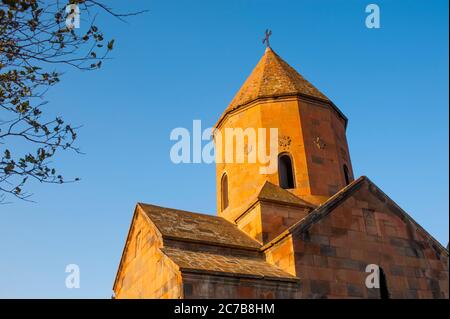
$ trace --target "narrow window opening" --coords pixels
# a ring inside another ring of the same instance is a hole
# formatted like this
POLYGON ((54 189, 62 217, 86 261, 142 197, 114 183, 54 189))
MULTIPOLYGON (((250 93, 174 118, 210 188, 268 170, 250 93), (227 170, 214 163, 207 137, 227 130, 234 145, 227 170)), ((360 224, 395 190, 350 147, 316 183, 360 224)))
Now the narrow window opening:
POLYGON ((278 166, 279 182, 280 187, 284 189, 291 189, 295 188, 293 171, 292 162, 290 156, 286 154, 283 154, 279 156, 278 166))
POLYGON ((222 177, 221 184, 221 199, 222 211, 226 209, 228 206, 228 178, 226 174, 225 173, 222 177))

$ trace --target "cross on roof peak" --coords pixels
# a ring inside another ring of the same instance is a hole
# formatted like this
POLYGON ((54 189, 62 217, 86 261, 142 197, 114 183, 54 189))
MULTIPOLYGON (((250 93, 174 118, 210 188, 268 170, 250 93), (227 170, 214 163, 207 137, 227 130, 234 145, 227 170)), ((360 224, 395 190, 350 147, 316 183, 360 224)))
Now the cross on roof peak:
POLYGON ((269 37, 272 35, 272 31, 268 29, 266 29, 265 33, 265 37, 262 42, 263 44, 265 43, 267 48, 271 48, 270 47, 269 37))

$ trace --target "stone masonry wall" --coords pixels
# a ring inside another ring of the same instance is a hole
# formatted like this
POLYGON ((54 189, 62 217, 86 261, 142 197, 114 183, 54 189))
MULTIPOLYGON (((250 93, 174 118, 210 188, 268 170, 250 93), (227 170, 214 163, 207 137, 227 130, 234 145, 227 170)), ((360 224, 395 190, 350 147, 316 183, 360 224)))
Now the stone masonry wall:
POLYGON ((262 230, 262 240, 263 244, 267 243, 283 232, 291 226, 302 219, 309 213, 310 209, 302 207, 297 207, 279 204, 268 202, 261 202, 262 230))
POLYGON ((122 265, 114 291, 116 298, 179 298, 181 295, 181 275, 171 260, 161 253, 160 248, 162 245, 161 237, 156 232, 154 227, 149 227, 148 222, 142 214, 135 214, 136 219, 127 244, 122 265))
MULTIPOLYGON (((344 122, 330 106, 301 100, 299 103, 300 123, 302 129, 304 142, 304 150, 307 161, 306 165, 310 190, 310 195, 317 195, 332 196, 345 186, 345 180, 343 172, 343 164, 347 166, 352 179, 352 170, 346 136, 344 122)), ((308 201, 308 196, 304 198, 308 201)))
POLYGON ((391 298, 449 298, 448 252, 431 240, 429 236, 401 213, 398 207, 388 200, 371 184, 363 184, 362 188, 357 191, 329 214, 312 225, 308 230, 295 232, 266 251, 268 261, 301 278, 303 298, 380 298, 379 289, 366 289, 365 280, 368 275, 365 271, 368 264, 377 264, 382 268, 386 276, 388 290, 391 298))
POLYGON ((280 204, 267 201, 259 201, 237 220, 237 225, 242 231, 262 244, 266 244, 278 235, 303 218, 308 214, 309 209, 303 207, 299 207, 280 204))
POLYGON ((185 299, 200 298, 213 298, 236 299, 242 298, 259 299, 281 298, 288 299, 300 298, 300 283, 295 283, 271 280, 266 280, 259 278, 250 278, 219 276, 214 276, 203 274, 183 273, 183 294, 185 299))

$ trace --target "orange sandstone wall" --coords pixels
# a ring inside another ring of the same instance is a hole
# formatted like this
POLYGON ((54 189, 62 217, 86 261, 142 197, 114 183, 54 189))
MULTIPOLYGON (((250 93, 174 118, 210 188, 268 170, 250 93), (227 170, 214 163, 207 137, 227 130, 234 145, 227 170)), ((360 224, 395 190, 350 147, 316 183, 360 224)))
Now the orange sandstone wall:
POLYGON ((263 234, 262 235, 264 245, 286 230, 291 226, 305 217, 310 211, 306 209, 301 207, 296 207, 284 205, 277 204, 269 202, 262 202, 261 205, 263 234))
MULTIPOLYGON (((266 252, 266 261, 282 269, 292 275, 299 277, 297 273, 296 260, 294 254, 294 244, 292 236, 288 235, 285 239, 279 242, 274 246, 269 248, 266 252)), ((301 277, 302 287, 303 283, 304 279, 305 278, 301 277)))
MULTIPOLYGON (((279 153, 287 152, 290 154, 294 171, 294 176, 296 188, 295 194, 304 195, 310 194, 308 176, 306 169, 307 165, 305 152, 304 137, 300 121, 300 116, 297 97, 286 98, 265 103, 261 105, 261 120, 263 127, 270 128, 278 128, 279 146, 279 153)), ((276 185, 279 185, 278 174, 278 170, 275 173, 268 176, 267 180, 276 185)))
POLYGON ((257 203, 252 207, 244 214, 239 217, 236 221, 238 228, 254 239, 261 243, 263 242, 263 231, 262 224, 261 207, 260 203, 257 203))
POLYGON ((375 189, 364 186, 342 204, 303 233, 293 234, 285 240, 267 251, 267 260, 302 279, 302 298, 379 298, 379 289, 368 289, 365 285, 366 277, 370 274, 365 271, 367 264, 376 264, 382 267, 386 275, 387 285, 391 298, 449 298, 448 252, 431 241, 424 232, 399 214, 397 207, 384 201, 375 189))
MULTIPOLYGON (((279 153, 288 152, 291 156, 294 169, 294 176, 296 188, 291 191, 295 194, 312 203, 319 204, 345 186, 345 181, 343 168, 344 164, 348 166, 350 180, 354 180, 345 131, 345 122, 330 105, 295 97, 284 97, 276 99, 268 99, 253 103, 227 115, 226 119, 222 122, 219 128, 225 145, 226 128, 256 129, 265 128, 268 132, 270 128, 278 128, 278 143, 279 153)), ((278 172, 265 175, 260 174, 261 163, 248 163, 247 156, 244 163, 220 163, 216 165, 217 200, 218 214, 233 222, 254 200, 265 181, 269 181, 275 185, 279 185, 278 172), (221 193, 221 178, 225 172, 228 176, 229 200, 229 207, 222 212, 221 193)), ((233 146, 233 153, 236 154, 236 142, 233 146)), ((269 151, 269 139, 265 148, 269 151)), ((254 148, 249 153, 258 151, 254 148)), ((225 151, 224 144, 221 152, 225 151)), ((217 158, 218 162, 224 158, 217 158)))
POLYGON ((124 260, 118 277, 118 281, 114 290, 116 298, 181 298, 181 275, 174 264, 167 257, 163 255, 159 249, 162 245, 161 238, 154 228, 149 226, 148 222, 142 214, 136 214, 134 218, 137 218, 131 231, 124 255, 124 260), (138 237, 140 238, 138 243, 136 242, 138 237))
POLYGON ((259 201, 236 221, 238 228, 262 244, 266 244, 267 243, 291 226, 303 218, 308 214, 309 210, 301 207, 297 207, 279 204, 267 201, 259 201))
MULTIPOLYGON (((245 157, 245 163, 220 163, 221 159, 217 158, 216 170, 217 196, 217 201, 218 215, 223 217, 233 222, 251 204, 265 180, 265 176, 259 173, 259 165, 253 163, 249 163, 245 157), (221 193, 221 178, 224 173, 228 175, 229 203, 229 207, 222 212, 221 193)), ((239 110, 224 121, 219 129, 223 137, 223 154, 225 154, 225 132, 226 128, 241 128, 244 130, 247 128, 262 128, 260 118, 260 106, 257 105, 253 107, 239 110)), ((233 144, 233 154, 236 154, 236 143, 233 144)), ((257 152, 254 148, 251 152, 257 152)))
MULTIPOLYGON (((345 180, 343 170, 343 165, 346 164, 349 170, 350 176, 350 180, 353 180, 353 176, 346 136, 344 120, 328 105, 304 100, 299 100, 300 119, 300 123, 303 134, 304 142, 304 151, 306 154, 306 161, 307 173, 309 184, 308 195, 312 195, 311 202, 316 204, 320 203, 320 197, 315 201, 314 196, 323 196, 327 197, 333 195, 345 186, 345 180)), ((304 198, 308 201, 308 196, 304 198)))

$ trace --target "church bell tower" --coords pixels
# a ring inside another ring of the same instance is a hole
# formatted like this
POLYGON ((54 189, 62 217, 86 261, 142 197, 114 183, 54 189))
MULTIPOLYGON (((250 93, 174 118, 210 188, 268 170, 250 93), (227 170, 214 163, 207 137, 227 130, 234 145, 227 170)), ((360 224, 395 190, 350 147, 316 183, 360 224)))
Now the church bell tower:
MULTIPOLYGON (((259 165, 252 163, 228 163, 218 159, 216 166, 218 215, 235 223, 255 201, 264 186, 269 183, 284 193, 278 197, 288 196, 287 191, 301 200, 314 206, 322 203, 353 180, 353 174, 346 136, 347 119, 334 103, 309 82, 270 48, 268 45, 264 54, 214 127, 224 137, 226 128, 255 128, 278 129, 278 141, 277 168, 274 173, 261 174, 259 165)), ((255 150, 245 150, 250 152, 255 150)))

